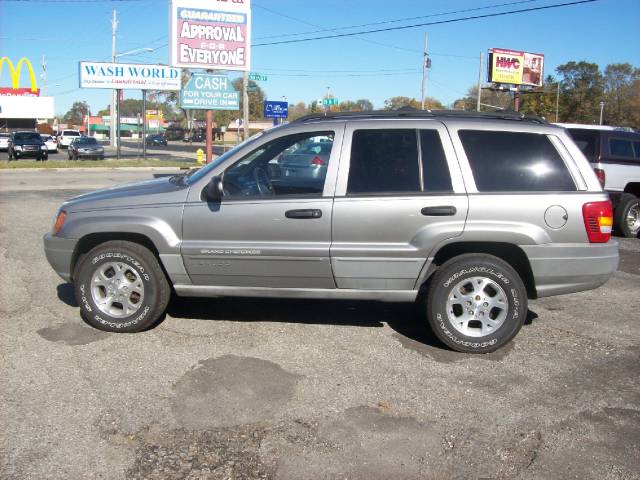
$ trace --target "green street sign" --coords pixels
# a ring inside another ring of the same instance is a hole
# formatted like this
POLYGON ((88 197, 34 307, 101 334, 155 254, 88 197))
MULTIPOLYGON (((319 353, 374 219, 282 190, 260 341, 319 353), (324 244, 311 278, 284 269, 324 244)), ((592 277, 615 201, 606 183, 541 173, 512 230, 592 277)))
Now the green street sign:
POLYGON ((258 73, 253 72, 249 74, 249 80, 256 81, 267 81, 267 77, 266 75, 262 75, 258 73))
POLYGON ((339 100, 336 98, 326 98, 322 100, 322 104, 325 106, 335 106, 339 104, 339 100))

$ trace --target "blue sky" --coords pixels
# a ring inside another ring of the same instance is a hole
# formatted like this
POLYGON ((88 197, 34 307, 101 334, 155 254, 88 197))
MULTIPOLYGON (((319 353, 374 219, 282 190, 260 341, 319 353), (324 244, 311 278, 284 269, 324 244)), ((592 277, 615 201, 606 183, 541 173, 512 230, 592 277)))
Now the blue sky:
MULTIPOLYGON (((640 68, 640 0, 599 0, 593 3, 498 17, 310 42, 254 47, 252 51, 252 71, 267 74, 268 80, 260 84, 270 99, 279 100, 283 95, 292 103, 322 98, 328 86, 339 100, 366 98, 381 108, 386 98, 399 95, 419 98, 421 80, 420 65, 425 31, 433 63, 426 93, 449 105, 478 80, 478 55, 492 47, 545 53, 545 74, 552 73, 556 66, 571 60, 587 60, 604 66, 609 63, 629 62, 640 68)), ((164 0, 21 0, 0 0, 0 56, 7 56, 16 61, 22 56, 29 58, 39 74, 41 56, 47 57, 47 94, 55 96, 55 111, 63 114, 75 100, 87 100, 93 111, 105 108, 110 100, 110 91, 78 89, 77 73, 79 60, 107 61, 111 52, 111 11, 117 8, 119 19, 117 51, 122 52, 141 47, 157 48, 154 52, 124 57, 120 61, 144 63, 168 63, 168 3, 164 0)), ((322 0, 253 0, 253 44, 298 37, 277 38, 273 36, 437 14, 507 3, 517 0, 322 0)), ((518 4, 361 28, 357 30, 403 25, 563 3, 571 0, 520 0, 518 4)), ((140 98, 140 91, 127 91, 126 98, 140 98)), ((0 86, 8 85, 8 73, 3 71, 0 86)))

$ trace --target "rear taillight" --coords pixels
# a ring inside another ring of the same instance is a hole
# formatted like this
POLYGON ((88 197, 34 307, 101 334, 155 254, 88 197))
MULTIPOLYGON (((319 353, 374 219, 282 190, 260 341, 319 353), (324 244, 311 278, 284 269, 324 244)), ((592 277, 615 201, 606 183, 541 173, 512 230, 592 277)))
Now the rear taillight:
POLYGON ((592 202, 584 204, 582 209, 584 222, 587 235, 590 243, 604 243, 608 242, 611 236, 613 221, 613 216, 612 205, 610 201, 604 201, 600 202, 592 202))
POLYGON ((605 186, 606 175, 604 170, 599 168, 594 168, 594 171, 603 189, 605 186))
POLYGON ((325 163, 319 156, 315 156, 311 161, 311 164, 317 166, 324 166, 325 164, 325 163))

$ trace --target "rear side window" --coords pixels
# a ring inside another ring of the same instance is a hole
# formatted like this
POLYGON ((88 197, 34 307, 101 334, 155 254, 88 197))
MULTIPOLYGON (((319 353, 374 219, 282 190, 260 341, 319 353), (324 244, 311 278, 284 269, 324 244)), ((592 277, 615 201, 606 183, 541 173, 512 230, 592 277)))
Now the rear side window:
POLYGON ((452 185, 446 157, 438 131, 434 129, 417 130, 413 129, 371 129, 369 130, 356 130, 353 135, 348 186, 347 190, 349 194, 377 194, 440 192, 452 192, 452 185))
POLYGON ((636 142, 634 142, 635 154, 636 158, 639 158, 640 160, 640 141, 636 142))
POLYGON ((611 138, 609 142, 610 151, 611 155, 623 157, 633 158, 634 156, 632 144, 631 140, 627 140, 611 138))
POLYGON ((596 161, 598 156, 597 145, 598 145, 597 141, 599 134, 598 132, 588 132, 570 129, 569 131, 575 143, 585 156, 585 157, 591 161, 596 161))
POLYGON ((418 159, 417 133, 415 129, 374 129, 366 130, 356 130, 353 134, 349 175, 347 191, 351 194, 421 192, 420 171, 418 159))
POLYGON ((576 187, 564 162, 546 135, 532 133, 470 130, 460 130, 459 135, 472 170, 477 189, 481 192, 544 191, 575 191, 576 187))

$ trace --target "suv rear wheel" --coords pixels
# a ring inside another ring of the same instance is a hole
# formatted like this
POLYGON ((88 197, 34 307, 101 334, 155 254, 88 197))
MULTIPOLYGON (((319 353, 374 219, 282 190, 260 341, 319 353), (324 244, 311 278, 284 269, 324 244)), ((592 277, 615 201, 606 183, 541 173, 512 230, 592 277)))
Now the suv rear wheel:
POLYGON ((625 193, 621 197, 618 205, 615 211, 615 216, 614 223, 617 227, 621 235, 625 237, 632 238, 637 237, 640 230, 640 198, 639 198, 632 194, 625 193))
POLYGON ((74 272, 75 292, 83 319, 92 326, 102 330, 114 332, 137 332, 152 326, 164 312, 170 297, 170 288, 166 278, 155 256, 146 248, 136 243, 124 241, 110 241, 97 246, 81 259, 74 272))
POLYGON ((527 311, 527 299, 525 287, 520 277, 510 265, 496 257, 484 254, 465 254, 447 261, 436 273, 431 283, 427 298, 427 319, 434 333, 444 344, 457 351, 471 353, 486 353, 494 351, 507 343, 518 333, 524 322, 527 311))

